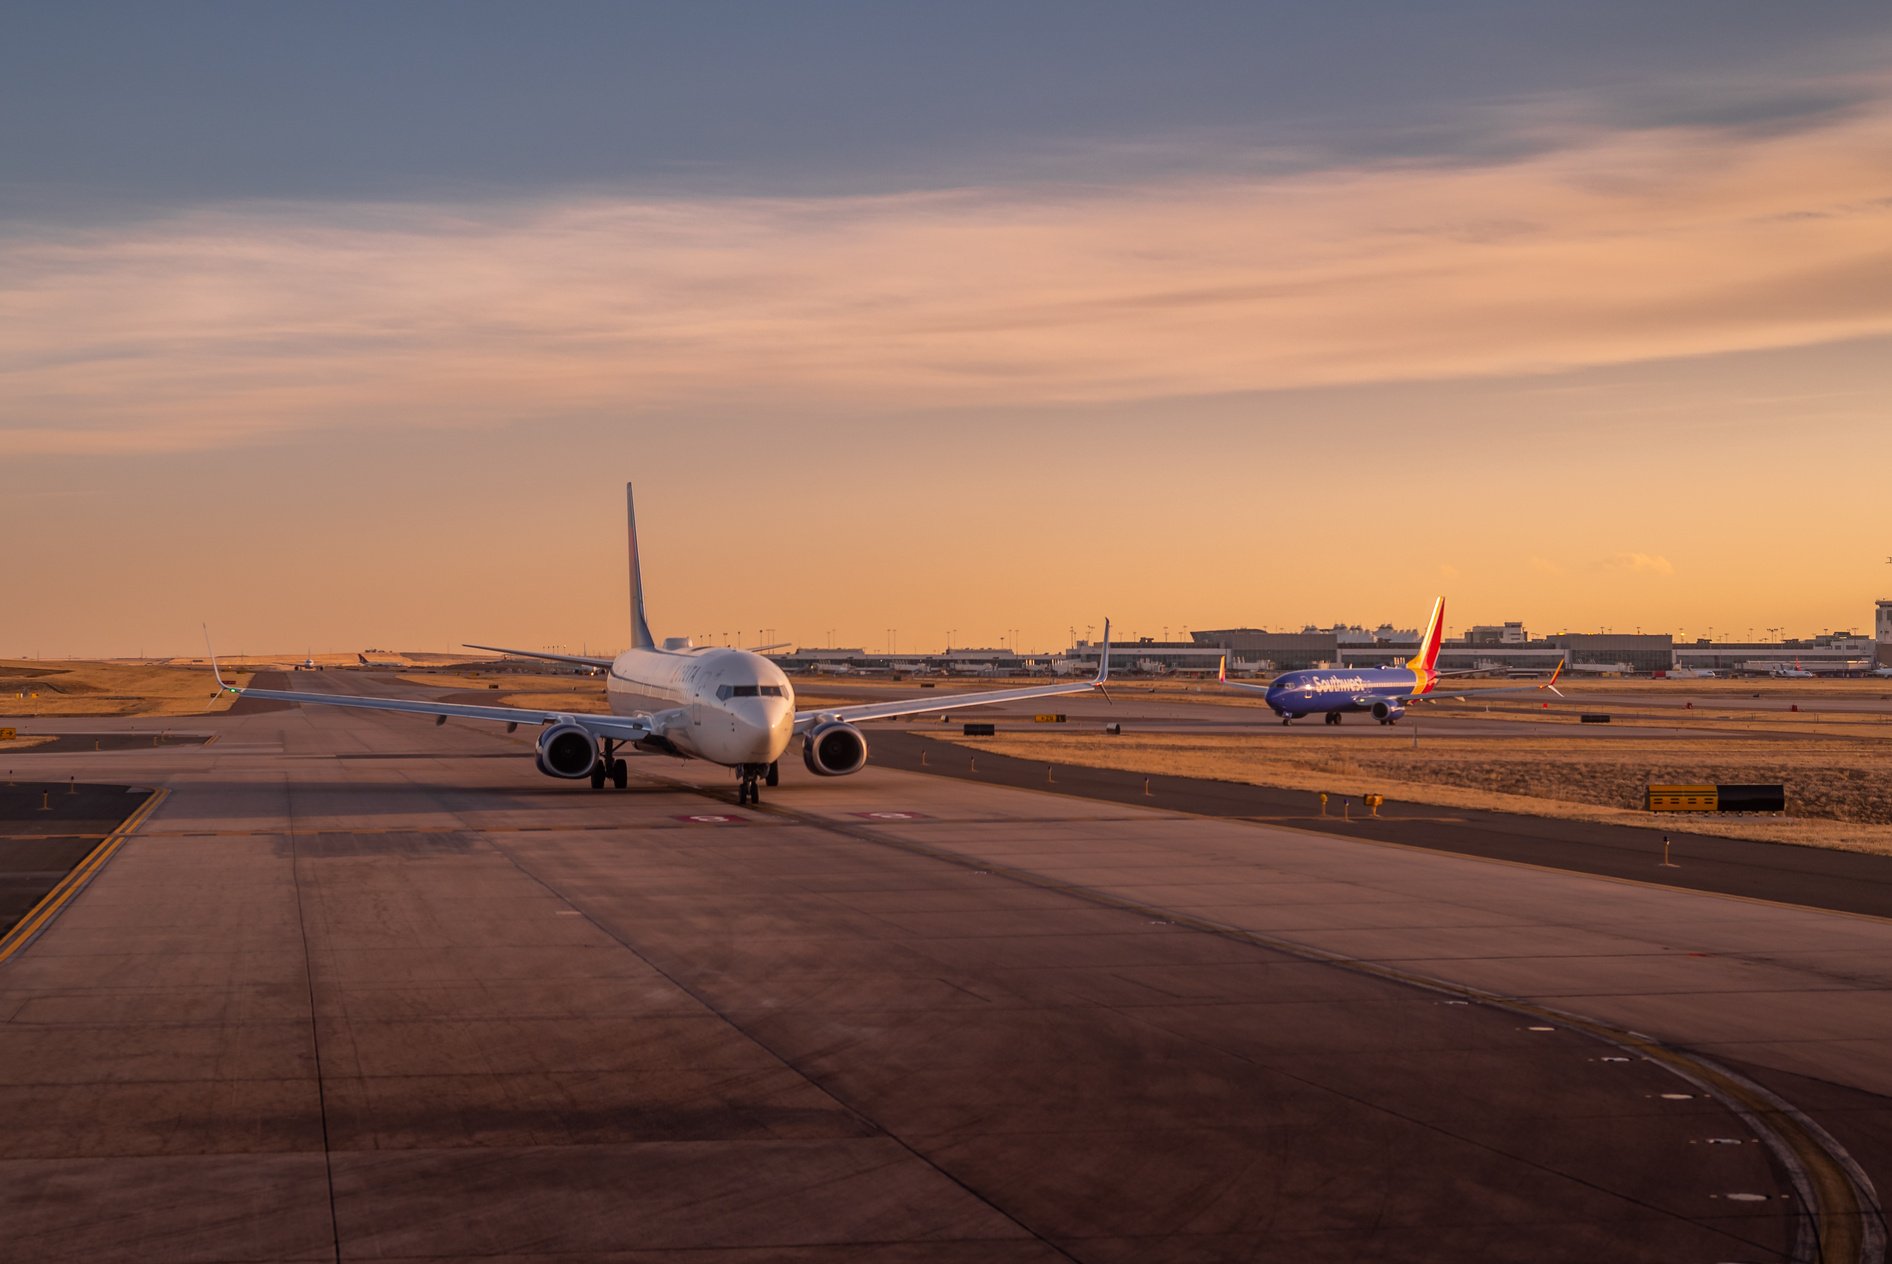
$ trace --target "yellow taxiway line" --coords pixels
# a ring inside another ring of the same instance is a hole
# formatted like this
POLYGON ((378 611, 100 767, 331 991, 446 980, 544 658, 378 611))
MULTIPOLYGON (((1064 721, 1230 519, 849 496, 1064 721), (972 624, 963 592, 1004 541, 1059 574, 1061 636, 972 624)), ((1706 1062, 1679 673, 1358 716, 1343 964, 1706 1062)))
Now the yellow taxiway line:
POLYGON ((168 795, 168 789, 159 788, 152 791, 141 805, 95 847, 5 935, 0 937, 0 964, 22 949, 103 866, 123 843, 151 814, 168 795))

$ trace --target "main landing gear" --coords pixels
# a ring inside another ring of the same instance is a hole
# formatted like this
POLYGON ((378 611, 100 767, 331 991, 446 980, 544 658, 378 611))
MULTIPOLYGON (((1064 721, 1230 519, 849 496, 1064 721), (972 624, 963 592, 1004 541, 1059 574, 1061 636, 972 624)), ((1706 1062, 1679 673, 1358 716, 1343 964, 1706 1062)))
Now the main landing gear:
POLYGON ((1342 721, 1342 716, 1340 712, 1328 712, 1324 718, 1324 723, 1330 725, 1339 725, 1342 721))
POLYGON ((602 790, 608 778, 614 788, 622 790, 628 787, 628 766, 625 760, 615 757, 615 741, 611 739, 602 739, 602 756, 594 765, 590 776, 591 786, 594 790, 602 790))

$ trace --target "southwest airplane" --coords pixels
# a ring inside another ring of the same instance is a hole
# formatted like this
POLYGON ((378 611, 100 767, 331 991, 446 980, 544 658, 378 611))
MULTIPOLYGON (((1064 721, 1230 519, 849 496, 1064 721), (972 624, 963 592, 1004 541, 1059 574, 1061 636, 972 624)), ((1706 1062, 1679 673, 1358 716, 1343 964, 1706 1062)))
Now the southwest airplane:
POLYGON ((1368 712, 1384 726, 1396 722, 1409 704, 1420 701, 1460 700, 1472 697, 1546 689, 1563 697, 1554 685, 1564 666, 1561 662, 1546 683, 1527 687, 1486 689, 1443 694, 1433 692, 1442 676, 1461 673, 1440 673, 1435 667, 1442 640, 1443 596, 1436 601, 1418 651, 1403 667, 1338 670, 1317 669, 1286 672, 1264 686, 1228 680, 1226 655, 1222 660, 1219 679, 1226 687, 1260 693, 1284 724, 1312 713, 1323 713, 1326 724, 1339 724, 1345 712, 1368 712))
POLYGON ((1109 626, 1106 620, 1103 657, 1096 676, 1090 681, 796 711, 793 686, 776 664, 750 649, 693 645, 688 638, 668 638, 658 645, 646 622, 633 498, 627 485, 632 646, 612 659, 513 650, 499 652, 606 669, 610 715, 243 688, 225 684, 212 653, 212 665, 219 687, 237 695, 305 704, 343 706, 435 716, 440 724, 451 717, 540 727, 535 765, 548 776, 626 788, 629 773, 616 748, 707 760, 734 769, 739 780, 739 804, 758 803, 760 784, 778 785, 778 761, 799 737, 805 766, 818 777, 845 776, 860 771, 868 761, 868 744, 858 722, 1065 695, 1103 688, 1109 671, 1109 626))

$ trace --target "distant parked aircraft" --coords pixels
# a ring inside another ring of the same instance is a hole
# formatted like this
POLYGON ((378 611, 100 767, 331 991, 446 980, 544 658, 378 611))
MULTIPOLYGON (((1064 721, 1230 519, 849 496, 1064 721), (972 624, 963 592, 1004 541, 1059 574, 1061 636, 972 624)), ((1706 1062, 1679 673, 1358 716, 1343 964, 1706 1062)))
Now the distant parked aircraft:
POLYGON ((1440 694, 1434 690, 1442 676, 1475 672, 1440 673, 1435 667, 1442 639, 1443 596, 1435 604, 1417 653, 1403 667, 1336 670, 1318 669, 1287 672, 1263 686, 1228 680, 1224 655, 1218 680, 1228 688, 1259 693, 1285 724, 1309 714, 1322 713, 1326 724, 1338 724, 1346 712, 1368 712, 1382 724, 1392 724, 1400 718, 1409 704, 1420 701, 1455 700, 1546 689, 1563 697, 1555 687, 1564 665, 1561 661, 1547 682, 1534 686, 1489 688, 1440 694))
POLYGON ((605 689, 612 715, 363 696, 237 688, 225 684, 212 654, 218 686, 241 695, 315 705, 331 705, 476 720, 541 727, 536 746, 536 767, 548 776, 626 787, 629 773, 616 748, 702 759, 734 769, 739 781, 739 804, 757 802, 760 784, 777 785, 779 760, 796 737, 803 739, 803 763, 816 776, 842 776, 860 771, 868 761, 868 744, 858 722, 1086 692, 1105 685, 1109 667, 1109 640, 1106 620, 1103 658, 1095 677, 1087 681, 795 711, 793 686, 777 665, 753 650, 694 646, 688 638, 669 638, 658 645, 646 622, 632 493, 627 485, 632 646, 612 659, 510 650, 500 652, 609 670, 605 689))

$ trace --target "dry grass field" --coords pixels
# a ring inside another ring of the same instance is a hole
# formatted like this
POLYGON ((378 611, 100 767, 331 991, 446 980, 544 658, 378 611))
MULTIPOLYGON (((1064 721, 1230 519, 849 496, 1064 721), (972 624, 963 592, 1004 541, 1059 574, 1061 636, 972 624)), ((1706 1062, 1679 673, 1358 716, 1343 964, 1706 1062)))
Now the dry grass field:
POLYGON ((1412 803, 1644 825, 1656 822, 1676 832, 1697 832, 1892 854, 1892 742, 1794 733, 1775 739, 1749 736, 1656 737, 1583 741, 1548 730, 1542 736, 1422 737, 1416 749, 1400 730, 1346 742, 1294 737, 1157 733, 1102 734, 1005 732, 991 738, 950 737, 957 744, 1021 758, 1354 795, 1373 793, 1412 803), (1653 816, 1640 808, 1647 783, 1694 782, 1785 782, 1790 812, 1785 816, 1653 816))
MULTIPOLYGON (((217 690, 208 668, 133 661, 82 661, 0 660, 0 714, 14 719, 41 716, 76 717, 117 717, 189 715, 225 710, 235 698, 217 690)), ((248 680, 248 672, 234 671, 225 664, 226 679, 238 685, 248 680)))

